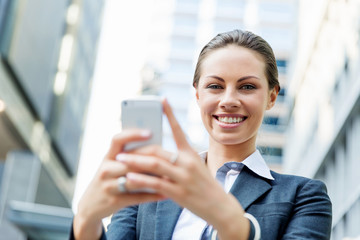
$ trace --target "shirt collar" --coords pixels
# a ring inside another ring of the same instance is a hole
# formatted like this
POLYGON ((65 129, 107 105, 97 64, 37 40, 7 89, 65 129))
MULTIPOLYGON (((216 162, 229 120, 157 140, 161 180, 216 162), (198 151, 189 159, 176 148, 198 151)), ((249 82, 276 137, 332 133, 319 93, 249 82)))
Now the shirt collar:
MULTIPOLYGON (((265 161, 261 155, 258 149, 256 151, 249 156, 244 160, 241 162, 246 166, 252 171, 258 175, 267 179, 274 180, 273 176, 271 174, 270 170, 265 161)), ((205 160, 207 156, 207 151, 204 151, 199 154, 202 159, 205 160)))
POLYGON ((274 180, 273 176, 271 174, 270 170, 265 161, 260 153, 258 149, 255 152, 245 159, 242 163, 246 166, 252 171, 258 175, 265 178, 272 180, 274 180))

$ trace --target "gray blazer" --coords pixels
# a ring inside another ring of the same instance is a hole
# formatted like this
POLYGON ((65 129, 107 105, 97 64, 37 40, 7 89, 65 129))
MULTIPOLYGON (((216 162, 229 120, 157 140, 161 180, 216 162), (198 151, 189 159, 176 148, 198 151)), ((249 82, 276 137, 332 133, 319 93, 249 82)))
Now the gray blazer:
MULTIPOLYGON (((245 166, 239 175, 230 191, 238 200, 246 211, 254 216, 260 224, 262 239, 267 239, 271 240, 280 239, 330 239, 332 216, 332 207, 325 185, 320 181, 297 176, 279 174, 274 172, 271 172, 275 180, 270 180, 260 177, 254 173, 245 166)), ((174 229, 182 209, 181 207, 171 200, 141 204, 123 209, 113 215, 112 220, 108 227, 106 238, 112 240, 128 239, 151 240, 163 240, 171 239, 174 229)))

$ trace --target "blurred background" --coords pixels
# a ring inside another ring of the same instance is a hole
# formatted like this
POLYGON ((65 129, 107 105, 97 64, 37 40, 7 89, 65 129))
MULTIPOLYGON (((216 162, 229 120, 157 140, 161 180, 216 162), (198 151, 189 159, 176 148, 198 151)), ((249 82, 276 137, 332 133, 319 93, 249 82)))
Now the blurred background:
MULTIPOLYGON (((360 239, 360 7, 360 0, 129 0, 0 0, 0 239, 67 239, 72 219, 80 197, 96 171, 114 134, 120 131, 120 103, 122 99, 143 94, 153 94, 167 97, 190 141, 197 151, 207 150, 207 135, 202 125, 192 87, 192 79, 197 57, 201 49, 215 34, 238 28, 253 31, 269 42, 276 55, 282 88, 275 107, 266 114, 258 139, 257 145, 270 167, 276 171, 321 179, 326 183, 333 205, 333 220, 332 239, 360 239)), ((165 120, 163 145, 166 149, 175 150, 170 130, 165 120)))

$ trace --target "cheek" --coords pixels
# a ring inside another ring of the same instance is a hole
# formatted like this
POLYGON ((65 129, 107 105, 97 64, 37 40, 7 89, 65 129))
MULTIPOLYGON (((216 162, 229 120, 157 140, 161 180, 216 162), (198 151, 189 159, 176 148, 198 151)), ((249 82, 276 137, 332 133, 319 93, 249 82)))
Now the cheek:
POLYGON ((258 115, 263 115, 266 109, 267 105, 267 100, 264 96, 263 94, 256 94, 258 95, 254 95, 248 98, 246 102, 248 111, 258 115))
POLYGON ((200 111, 204 118, 205 117, 207 116, 205 115, 210 115, 213 111, 214 109, 212 105, 208 102, 207 101, 203 101, 199 103, 199 105, 200 111))
POLYGON ((215 96, 209 96, 208 94, 204 94, 200 92, 198 96, 198 100, 197 100, 199 108, 200 108, 200 112, 204 113, 205 112, 212 112, 216 109, 217 105, 217 100, 215 96))

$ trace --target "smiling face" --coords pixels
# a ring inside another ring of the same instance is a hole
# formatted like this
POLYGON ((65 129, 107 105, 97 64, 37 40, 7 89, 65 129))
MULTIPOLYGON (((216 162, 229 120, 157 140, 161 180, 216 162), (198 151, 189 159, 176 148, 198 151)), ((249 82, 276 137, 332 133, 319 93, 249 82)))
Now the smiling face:
POLYGON ((250 144, 250 147, 255 149, 256 136, 263 119, 264 114, 266 109, 270 109, 274 104, 277 96, 277 88, 269 89, 268 82, 265 75, 265 64, 261 56, 257 53, 246 48, 234 45, 229 45, 225 47, 217 49, 208 54, 201 64, 199 81, 196 87, 196 96, 200 109, 203 122, 210 136, 210 140, 225 145, 250 144))

